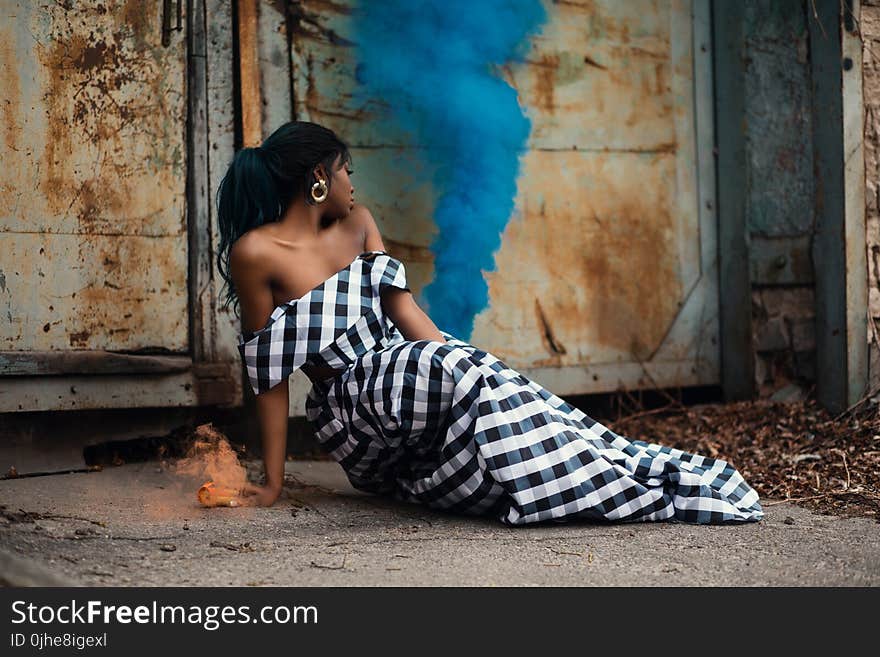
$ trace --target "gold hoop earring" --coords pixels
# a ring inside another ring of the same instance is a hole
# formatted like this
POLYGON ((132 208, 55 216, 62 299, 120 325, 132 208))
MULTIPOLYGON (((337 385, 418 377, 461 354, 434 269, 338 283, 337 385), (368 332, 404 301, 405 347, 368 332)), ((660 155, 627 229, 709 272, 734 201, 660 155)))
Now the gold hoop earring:
POLYGON ((311 188, 311 195, 313 199, 318 203, 322 202, 327 198, 328 192, 328 187, 326 183, 323 179, 319 179, 319 181, 313 184, 311 188), (320 195, 316 195, 315 192, 317 188, 321 188, 320 195))

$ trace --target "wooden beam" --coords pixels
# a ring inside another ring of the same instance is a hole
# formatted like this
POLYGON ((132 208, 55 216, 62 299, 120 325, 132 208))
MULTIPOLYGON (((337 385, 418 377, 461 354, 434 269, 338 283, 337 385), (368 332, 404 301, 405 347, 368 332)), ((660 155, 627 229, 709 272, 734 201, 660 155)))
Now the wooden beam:
POLYGON ((205 335, 205 341, 210 340, 210 348, 206 348, 212 362, 242 363, 237 347, 237 335, 242 327, 231 306, 224 306, 224 283, 216 264, 217 251, 220 240, 216 195, 220 183, 235 155, 235 97, 237 90, 234 80, 238 63, 234 56, 233 5, 229 0, 205 0, 205 17, 208 48, 206 52, 207 76, 207 140, 206 147, 209 174, 207 199, 209 211, 209 227, 206 231, 210 244, 207 263, 212 275, 211 289, 203 289, 202 294, 212 300, 211 314, 204 319, 212 328, 205 335))
POLYGON ((860 0, 845 0, 841 6, 844 13, 842 20, 841 44, 843 56, 842 86, 843 92, 843 168, 844 184, 845 286, 841 293, 846 299, 847 380, 846 407, 859 401, 867 390, 869 381, 868 280, 866 213, 866 189, 864 143, 863 46, 860 30, 860 0))
POLYGON ((77 375, 117 374, 151 374, 185 372, 192 368, 192 360, 189 356, 129 354, 99 350, 71 350, 67 351, 0 351, 0 371, 3 377, 12 376, 77 375))
POLYGON ((262 141, 262 116, 258 32, 258 0, 238 0, 238 42, 242 119, 242 130, 243 146, 248 147, 258 146, 262 141))
POLYGON ((209 200, 207 101, 207 79, 206 60, 207 42, 204 0, 192 0, 187 17, 188 36, 187 71, 188 75, 187 160, 187 214, 189 258, 188 281, 189 292, 190 348, 195 363, 213 359, 211 335, 211 313, 213 309, 210 295, 203 292, 212 290, 211 254, 212 250, 209 227, 209 200))
POLYGON ((864 167, 862 141, 861 42, 857 35, 858 23, 849 12, 859 13, 859 0, 815 0, 815 12, 808 12, 813 100, 812 104, 816 225, 812 251, 816 283, 817 396, 820 403, 835 414, 860 400, 867 386, 867 263, 865 249, 864 167))
POLYGON ((744 92, 743 31, 744 8, 742 3, 716 0, 712 6, 714 72, 715 82, 715 118, 717 151, 716 172, 718 208, 719 304, 721 354, 721 381, 724 397, 728 400, 750 399, 755 395, 754 358, 752 341, 750 268, 746 210, 747 170, 745 150, 745 96, 744 92))
POLYGON ((240 377, 239 367, 228 363, 224 374, 220 363, 206 368, 195 366, 188 371, 153 373, 146 375, 142 373, 113 373, 108 376, 73 374, 62 376, 25 376, 5 378, 0 389, 0 413, 121 408, 218 406, 227 407, 240 406, 239 389, 235 381, 240 377))

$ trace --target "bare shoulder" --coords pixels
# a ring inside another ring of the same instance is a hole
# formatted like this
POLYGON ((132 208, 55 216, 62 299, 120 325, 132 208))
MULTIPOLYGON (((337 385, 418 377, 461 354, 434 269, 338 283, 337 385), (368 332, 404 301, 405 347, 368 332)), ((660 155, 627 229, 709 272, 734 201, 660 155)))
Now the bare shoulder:
POLYGON ((229 255, 230 272, 235 278, 237 272, 240 276, 246 270, 261 269, 266 262, 267 248, 267 243, 264 236, 260 234, 255 230, 249 230, 232 244, 229 255))
POLYGON ((274 307, 273 293, 269 284, 272 279, 270 271, 271 263, 269 246, 264 236, 252 229, 236 240, 230 249, 229 266, 232 279, 240 302, 242 325, 247 331, 254 331, 264 326, 274 307))
POLYGON ((375 224, 375 221, 369 209, 364 205, 356 202, 346 218, 346 222, 362 230, 368 228, 370 224, 375 224))
POLYGON ((349 214, 349 217, 362 233, 364 237, 364 249, 368 251, 371 250, 385 250, 381 234, 372 213, 369 208, 362 204, 356 203, 352 208, 349 214))
POLYGON ((266 255, 266 239, 255 230, 250 230, 233 242, 229 252, 229 262, 230 266, 234 267, 237 265, 248 265, 257 262, 266 255))

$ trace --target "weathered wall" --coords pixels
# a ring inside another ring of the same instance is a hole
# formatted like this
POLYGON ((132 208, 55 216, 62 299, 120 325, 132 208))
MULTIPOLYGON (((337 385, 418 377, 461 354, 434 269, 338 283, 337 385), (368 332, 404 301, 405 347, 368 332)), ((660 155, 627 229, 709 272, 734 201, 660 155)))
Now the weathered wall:
POLYGON ((232 48, 219 26, 229 25, 230 0, 200 0, 188 4, 177 25, 175 9, 183 5, 118 0, 42 3, 0 0, 0 86, 2 90, 0 150, 4 165, 0 173, 0 391, 0 412, 187 406, 235 403, 241 396, 240 366, 230 314, 217 309, 212 245, 218 241, 209 203, 209 153, 221 167, 232 154, 232 48))
POLYGON ((744 50, 747 174, 746 206, 750 248, 756 386, 760 397, 798 395, 791 383, 807 389, 815 379, 815 316, 810 241, 815 218, 814 207, 808 9, 805 0, 752 0, 746 4, 743 29, 744 50))
MULTIPOLYGON (((360 99, 359 67, 374 39, 363 36, 352 10, 356 3, 308 1, 290 4, 295 109, 297 118, 324 123, 351 141, 358 189, 375 216, 390 252, 404 260, 415 294, 440 328, 451 329, 456 306, 426 292, 440 287, 475 300, 484 279, 489 301, 468 301, 467 311, 475 314, 469 339, 561 395, 629 388, 715 384, 719 379, 716 221, 714 211, 708 4, 683 0, 570 3, 543 0, 548 19, 541 32, 529 40, 526 58, 498 67, 498 76, 513 89, 532 126, 528 141, 516 154, 521 168, 516 180, 515 207, 500 231, 444 172, 477 162, 477 197, 509 155, 506 151, 482 165, 484 152, 505 140, 479 124, 506 125, 491 118, 486 103, 479 103, 477 130, 469 109, 460 116, 449 112, 451 130, 435 133, 458 145, 454 163, 435 157, 437 138, 407 135, 394 120, 383 131, 383 98, 360 99), (468 252, 459 259, 445 258, 437 236, 467 235, 480 251, 491 253, 490 267, 468 252), (444 225, 444 199, 462 197, 467 206, 444 225), (486 237, 487 229, 501 234, 500 248, 494 249, 495 234, 486 237), (456 269, 476 276, 454 278, 456 269)), ((444 93, 433 88, 418 97, 412 93, 391 95, 398 110, 408 112, 407 103, 430 109, 444 93)), ((462 88, 471 88, 469 68, 430 67, 447 89, 459 74, 462 88)), ((414 61, 444 59, 437 50, 416 42, 406 53, 414 61)), ((456 43, 451 31, 426 21, 419 31, 456 43)), ((421 81, 421 73, 406 71, 402 79, 421 81)))
POLYGON ((0 241, 3 255, 0 264, 0 350, 53 351, 78 349, 187 351, 188 346, 187 295, 187 244, 185 211, 185 40, 176 32, 167 46, 161 42, 161 3, 143 3, 127 0, 69 3, 31 3, 2 0, 3 21, 0 25, 0 71, 3 167, 0 171, 0 241))
POLYGON ((865 108, 865 132, 866 218, 869 295, 869 315, 870 321, 868 337, 871 342, 871 357, 869 373, 871 390, 880 385, 880 350, 878 346, 879 335, 876 328, 880 319, 880 0, 862 0, 860 23, 863 42, 863 88, 865 108))

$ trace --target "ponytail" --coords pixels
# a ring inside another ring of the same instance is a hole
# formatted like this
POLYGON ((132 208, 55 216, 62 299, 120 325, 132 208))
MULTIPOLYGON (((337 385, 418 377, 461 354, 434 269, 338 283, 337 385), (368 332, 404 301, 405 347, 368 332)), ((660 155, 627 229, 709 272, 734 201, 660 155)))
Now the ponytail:
POLYGON ((217 266, 226 284, 224 288, 226 292, 224 308, 233 300, 237 311, 238 300, 234 291, 229 270, 229 254, 233 243, 247 231, 268 222, 276 221, 280 216, 281 202, 273 174, 266 161, 267 154, 259 147, 247 147, 239 150, 219 186, 216 203, 220 241, 217 258, 217 266))
MULTIPOLYGON (((313 201, 308 193, 314 181, 313 169, 319 162, 329 172, 338 157, 350 162, 350 155, 347 145, 330 129, 312 122, 292 121, 282 125, 264 140, 261 146, 243 148, 237 152, 218 188, 216 199, 218 231, 220 236, 217 258, 217 267, 225 283, 224 309, 233 301, 238 314, 238 300, 229 269, 229 257, 232 246, 245 232, 264 224, 280 220, 293 200, 305 194, 305 202, 314 205, 313 201)), ((327 181, 328 187, 332 186, 332 177, 327 181)))

